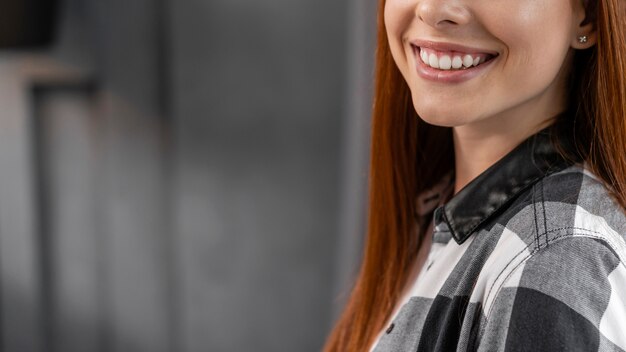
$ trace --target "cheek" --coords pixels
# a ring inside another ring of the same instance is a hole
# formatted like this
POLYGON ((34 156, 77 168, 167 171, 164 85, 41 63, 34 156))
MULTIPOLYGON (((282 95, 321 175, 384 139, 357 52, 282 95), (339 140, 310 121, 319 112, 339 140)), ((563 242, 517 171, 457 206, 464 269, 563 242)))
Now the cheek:
POLYGON ((402 0, 388 0, 385 4, 384 11, 384 15, 385 25, 388 34, 398 35, 404 30, 408 23, 410 23, 410 18, 408 18, 410 1, 402 0))
POLYGON ((506 13, 516 13, 516 16, 501 16, 502 20, 492 21, 493 28, 491 33, 497 33, 500 40, 505 44, 507 52, 504 62, 505 68, 510 69, 513 74, 526 77, 530 74, 539 78, 549 76, 554 77, 562 65, 569 46, 570 39, 571 9, 567 6, 568 2, 552 0, 536 1, 520 1, 516 2, 513 9, 509 8, 506 13))
POLYGON ((413 14, 411 1, 403 0, 388 0, 385 5, 384 13, 385 27, 389 45, 391 52, 396 64, 403 74, 406 74, 407 60, 404 43, 407 35, 409 33, 411 24, 414 17, 413 14))

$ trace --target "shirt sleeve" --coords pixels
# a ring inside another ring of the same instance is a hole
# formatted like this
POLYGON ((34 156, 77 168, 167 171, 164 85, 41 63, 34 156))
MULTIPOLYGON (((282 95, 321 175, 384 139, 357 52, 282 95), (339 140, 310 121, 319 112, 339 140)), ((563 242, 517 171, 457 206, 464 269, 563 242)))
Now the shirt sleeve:
POLYGON ((615 251, 604 241, 589 237, 573 236, 553 242, 533 254, 517 268, 496 292, 492 304, 485 313, 485 321, 479 336, 477 351, 626 351, 626 268, 615 251))

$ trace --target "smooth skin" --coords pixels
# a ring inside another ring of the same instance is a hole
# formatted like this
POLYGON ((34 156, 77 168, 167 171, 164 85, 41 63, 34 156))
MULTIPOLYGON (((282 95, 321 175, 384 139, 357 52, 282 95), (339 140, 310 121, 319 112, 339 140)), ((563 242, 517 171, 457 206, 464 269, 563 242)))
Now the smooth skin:
POLYGON ((411 90, 413 105, 420 118, 433 125, 452 127, 455 155, 455 194, 468 183, 509 152, 526 138, 551 124, 555 116, 567 107, 566 80, 571 70, 574 50, 587 49, 595 44, 596 36, 592 24, 584 24, 585 10, 581 0, 387 0, 384 15, 388 39, 394 60, 411 90), (428 80, 419 76, 416 69, 416 56, 410 42, 417 39, 459 44, 489 52, 494 51, 499 54, 482 74, 460 83, 445 83, 428 80), (578 38, 585 34, 588 39, 586 43, 579 43, 578 38))

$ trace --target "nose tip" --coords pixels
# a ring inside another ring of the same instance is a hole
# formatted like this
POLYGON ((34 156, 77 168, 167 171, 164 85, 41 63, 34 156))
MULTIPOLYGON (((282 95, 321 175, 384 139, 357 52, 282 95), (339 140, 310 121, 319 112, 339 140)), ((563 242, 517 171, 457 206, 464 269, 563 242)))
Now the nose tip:
POLYGON ((442 28, 467 24, 471 18, 471 13, 467 8, 460 4, 455 4, 448 0, 422 0, 416 7, 416 14, 419 19, 434 28, 442 28))

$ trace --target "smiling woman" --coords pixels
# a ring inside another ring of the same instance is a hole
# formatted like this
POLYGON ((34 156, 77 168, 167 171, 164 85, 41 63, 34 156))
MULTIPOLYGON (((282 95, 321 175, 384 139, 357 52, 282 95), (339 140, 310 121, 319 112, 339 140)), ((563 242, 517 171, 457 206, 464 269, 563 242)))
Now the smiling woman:
POLYGON ((373 115, 368 220, 368 231, 361 268, 348 302, 327 341, 324 351, 491 351, 495 350, 572 351, 626 351, 626 223, 626 11, 623 0, 380 0, 379 8, 376 89, 373 115))

